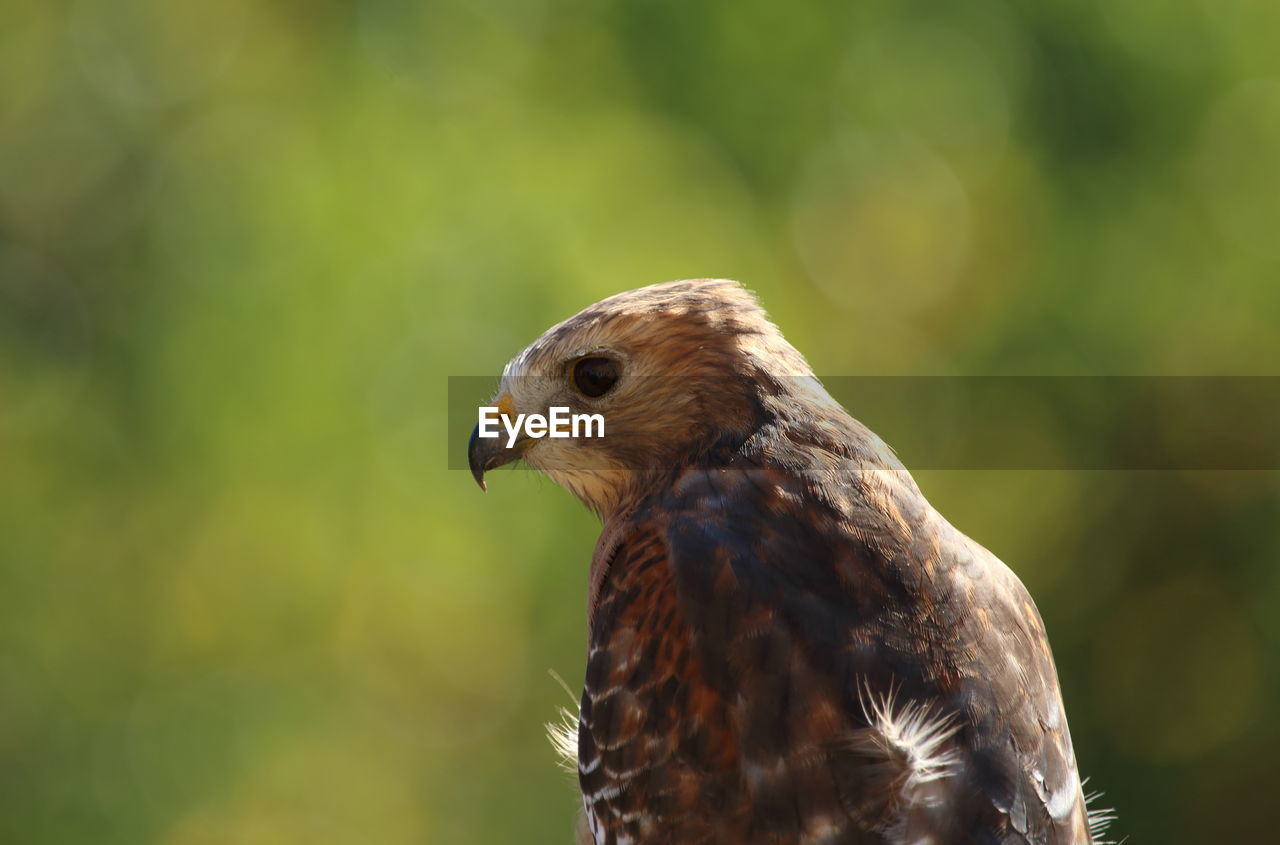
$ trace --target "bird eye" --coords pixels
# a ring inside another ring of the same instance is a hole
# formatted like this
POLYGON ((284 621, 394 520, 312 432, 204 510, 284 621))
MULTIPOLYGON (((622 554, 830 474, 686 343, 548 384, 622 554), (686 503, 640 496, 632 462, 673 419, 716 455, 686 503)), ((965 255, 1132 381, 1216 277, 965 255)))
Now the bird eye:
POLYGON ((585 396, 591 398, 601 397, 615 385, 619 376, 619 364, 612 359, 604 357, 587 357, 579 360, 573 365, 572 378, 574 386, 585 396))

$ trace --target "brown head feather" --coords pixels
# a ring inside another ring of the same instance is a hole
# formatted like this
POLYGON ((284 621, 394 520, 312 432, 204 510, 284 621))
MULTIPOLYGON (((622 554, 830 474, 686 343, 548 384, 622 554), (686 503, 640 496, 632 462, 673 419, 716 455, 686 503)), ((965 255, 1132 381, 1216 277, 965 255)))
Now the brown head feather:
POLYGON ((567 406, 575 413, 601 413, 606 421, 604 439, 539 440, 526 451, 525 459, 574 493, 596 512, 607 516, 663 478, 665 471, 716 448, 732 448, 733 439, 746 440, 760 416, 761 395, 776 393, 781 382, 800 379, 817 385, 805 360, 785 339, 749 291, 733 280, 698 279, 662 283, 614 295, 553 326, 511 361, 504 370, 501 391, 510 394, 519 413, 546 413, 549 406, 567 406), (574 390, 569 378, 574 361, 599 354, 619 361, 623 373, 615 390, 592 401, 574 390))

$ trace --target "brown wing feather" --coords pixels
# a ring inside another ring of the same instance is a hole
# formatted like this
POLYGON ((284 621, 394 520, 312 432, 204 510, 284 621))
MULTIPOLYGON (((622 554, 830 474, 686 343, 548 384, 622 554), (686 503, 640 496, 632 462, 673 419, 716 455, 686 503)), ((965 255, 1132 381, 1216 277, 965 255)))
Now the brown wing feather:
POLYGON ((610 559, 593 606, 589 657, 579 725, 579 769, 584 802, 597 842, 897 842, 1088 842, 1087 822, 1055 672, 1039 616, 1021 584, 998 560, 946 524, 926 503, 905 472, 860 468, 817 474, 760 467, 688 472, 610 531, 620 542, 599 552, 610 559), (921 750, 933 753, 934 770, 920 774, 921 750))

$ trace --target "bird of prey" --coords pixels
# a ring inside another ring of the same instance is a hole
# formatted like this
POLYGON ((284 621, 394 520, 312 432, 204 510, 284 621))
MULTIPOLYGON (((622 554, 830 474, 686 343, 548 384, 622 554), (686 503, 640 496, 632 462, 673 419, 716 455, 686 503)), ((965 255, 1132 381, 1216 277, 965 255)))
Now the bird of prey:
POLYGON ((578 839, 603 845, 630 843, 1089 843, 1106 820, 1086 809, 1054 664, 1040 615, 1019 579, 990 552, 951 526, 927 501, 891 449, 834 401, 747 290, 730 280, 699 279, 658 284, 609 297, 548 330, 507 365, 495 403, 503 415, 541 413, 557 406, 604 417, 604 437, 480 437, 473 431, 468 461, 478 483, 493 468, 521 458, 573 493, 604 523, 589 569, 587 662, 576 733, 576 763, 584 810, 578 839))

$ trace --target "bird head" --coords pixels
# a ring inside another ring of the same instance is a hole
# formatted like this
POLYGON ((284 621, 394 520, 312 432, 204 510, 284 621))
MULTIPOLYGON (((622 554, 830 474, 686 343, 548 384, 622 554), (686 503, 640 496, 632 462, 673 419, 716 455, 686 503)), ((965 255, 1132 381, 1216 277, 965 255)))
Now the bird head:
POLYGON ((749 437, 765 414, 764 396, 796 376, 817 385, 806 362, 767 318, 752 294, 736 282, 716 278, 663 283, 625 292, 600 301, 545 332, 506 366, 493 404, 510 423, 533 414, 549 417, 556 407, 568 415, 598 415, 603 421, 603 436, 533 437, 524 430, 513 436, 481 437, 478 425, 469 445, 469 466, 482 489, 486 471, 521 458, 547 475, 605 517, 675 470, 714 452, 730 451, 749 437))

